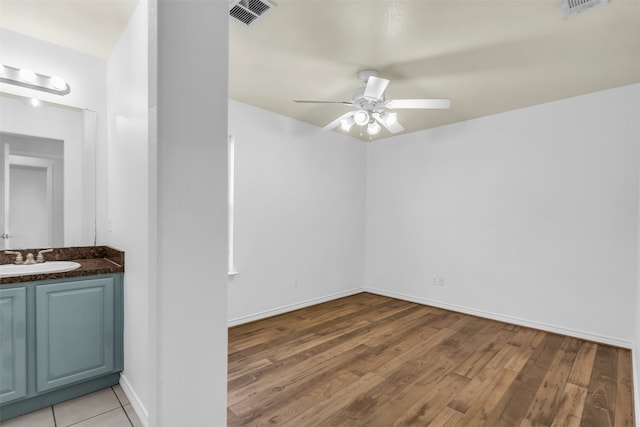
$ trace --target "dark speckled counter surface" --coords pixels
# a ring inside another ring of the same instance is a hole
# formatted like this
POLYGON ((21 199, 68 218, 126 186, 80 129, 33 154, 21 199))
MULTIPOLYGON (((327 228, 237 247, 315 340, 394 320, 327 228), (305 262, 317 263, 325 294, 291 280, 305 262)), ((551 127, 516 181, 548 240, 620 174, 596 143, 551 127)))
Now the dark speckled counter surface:
MULTIPOLYGON (((75 261, 82 265, 77 269, 72 271, 57 273, 38 274, 22 276, 4 277, 0 278, 0 285, 43 280, 58 279, 124 272, 124 252, 107 246, 92 246, 88 247, 79 247, 57 248, 51 253, 44 254, 46 261, 75 261)), ((12 264, 16 256, 5 254, 3 249, 0 253, 0 264, 12 264)), ((33 253, 35 256, 40 249, 19 249, 25 258, 27 253, 33 253)))

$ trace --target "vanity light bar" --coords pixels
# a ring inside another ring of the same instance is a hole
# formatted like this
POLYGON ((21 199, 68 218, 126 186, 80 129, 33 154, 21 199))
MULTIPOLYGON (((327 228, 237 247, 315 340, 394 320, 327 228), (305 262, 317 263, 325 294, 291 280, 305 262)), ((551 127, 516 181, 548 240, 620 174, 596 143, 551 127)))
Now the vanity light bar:
POLYGON ((60 77, 56 76, 48 76, 36 73, 28 69, 21 69, 5 65, 0 65, 0 82, 12 84, 24 87, 43 91, 59 95, 66 95, 70 92, 70 88, 66 81, 60 77))

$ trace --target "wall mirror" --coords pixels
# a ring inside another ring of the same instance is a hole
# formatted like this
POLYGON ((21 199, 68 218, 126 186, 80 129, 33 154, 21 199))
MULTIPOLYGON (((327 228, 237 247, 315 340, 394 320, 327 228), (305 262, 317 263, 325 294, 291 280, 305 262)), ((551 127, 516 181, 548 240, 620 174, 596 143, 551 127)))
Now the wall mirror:
POLYGON ((96 200, 95 196, 96 174, 95 150, 96 142, 96 113, 90 110, 43 102, 0 92, 0 249, 15 249, 95 245, 96 233, 96 200))

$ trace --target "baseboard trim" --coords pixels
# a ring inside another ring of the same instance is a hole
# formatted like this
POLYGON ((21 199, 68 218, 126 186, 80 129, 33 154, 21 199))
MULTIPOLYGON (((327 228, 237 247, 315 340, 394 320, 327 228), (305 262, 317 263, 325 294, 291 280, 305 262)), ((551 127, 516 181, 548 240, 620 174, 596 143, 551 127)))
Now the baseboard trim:
POLYGON ((341 298, 360 293, 365 292, 364 287, 359 287, 353 289, 328 295, 303 301, 296 303, 287 305, 245 316, 235 318, 228 321, 228 327, 232 327, 285 313, 317 304, 341 298))
POLYGON ((445 309, 508 323, 573 337, 604 344, 610 345, 627 349, 632 349, 634 344, 630 341, 621 339, 558 326, 495 313, 429 299, 422 298, 371 287, 365 287, 365 292, 381 295, 445 309))
POLYGON ((140 421, 144 427, 149 427, 149 416, 148 412, 142 403, 124 374, 121 374, 120 379, 120 385, 125 394, 129 400, 131 406, 140 420, 140 421))

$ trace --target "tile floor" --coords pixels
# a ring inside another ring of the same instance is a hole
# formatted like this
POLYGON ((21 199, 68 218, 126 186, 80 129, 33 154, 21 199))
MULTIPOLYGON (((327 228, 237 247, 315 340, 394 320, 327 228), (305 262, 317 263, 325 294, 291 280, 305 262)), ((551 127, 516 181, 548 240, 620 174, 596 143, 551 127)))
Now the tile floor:
POLYGON ((69 426, 80 427, 142 427, 141 423, 131 406, 126 396, 119 385, 117 385, 90 394, 8 420, 0 423, 0 427, 65 427, 69 426))

